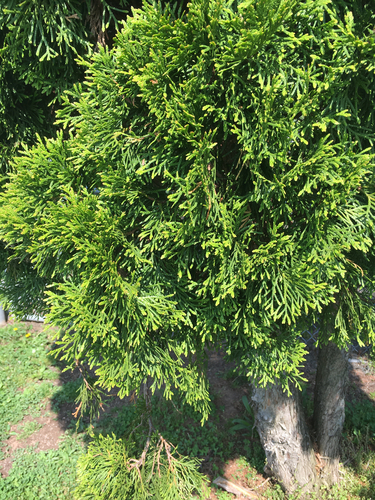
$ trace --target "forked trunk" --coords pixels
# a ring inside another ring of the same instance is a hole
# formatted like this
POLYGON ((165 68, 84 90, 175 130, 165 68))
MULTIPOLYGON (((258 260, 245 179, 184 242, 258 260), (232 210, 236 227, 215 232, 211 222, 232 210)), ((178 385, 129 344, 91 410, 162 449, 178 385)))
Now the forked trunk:
POLYGON ((288 397, 282 390, 280 385, 276 383, 275 385, 270 385, 265 389, 253 387, 251 396, 256 425, 266 456, 269 467, 276 478, 287 492, 292 492, 299 487, 304 491, 311 491, 317 484, 317 477, 316 460, 305 419, 301 403, 301 396, 298 390, 292 388, 292 396, 288 397))
POLYGON ((345 393, 348 370, 348 352, 341 350, 331 342, 329 344, 320 348, 318 358, 318 366, 316 378, 314 401, 314 422, 318 451, 318 460, 322 479, 325 484, 330 485, 334 484, 339 481, 339 446, 345 418, 345 393))

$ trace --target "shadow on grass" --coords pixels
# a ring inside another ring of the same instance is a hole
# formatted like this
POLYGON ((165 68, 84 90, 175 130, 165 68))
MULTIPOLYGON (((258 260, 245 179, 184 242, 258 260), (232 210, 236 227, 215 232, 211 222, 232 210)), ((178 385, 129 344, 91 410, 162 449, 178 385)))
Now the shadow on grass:
MULTIPOLYGON (((356 354, 351 351, 350 356, 348 384, 346 397, 345 418, 344 428, 341 442, 340 459, 342 465, 340 470, 341 482, 332 489, 330 498, 334 499, 351 498, 375 498, 375 402, 373 397, 375 389, 375 371, 373 363, 367 354, 363 353, 356 354)), ((305 373, 308 383, 304 386, 302 396, 304 408, 312 430, 312 419, 314 403, 314 390, 317 361, 317 350, 311 342, 305 368, 305 373)))
MULTIPOLYGON (((78 418, 75 414, 79 416, 81 412, 77 411, 79 404, 77 400, 80 388, 84 382, 81 373, 78 368, 69 369, 65 361, 53 356, 53 352, 56 344, 52 344, 50 349, 51 363, 54 368, 59 371, 58 387, 51 399, 52 410, 56 413, 56 417, 62 430, 80 433, 86 433, 90 429, 97 433, 114 434, 120 438, 126 431, 126 424, 127 426, 130 418, 125 415, 134 413, 134 405, 129 403, 129 398, 121 399, 117 396, 118 390, 114 389, 109 392, 106 391, 103 398, 103 409, 99 410, 97 415, 91 421, 88 415, 83 414, 82 418, 78 418)), ((93 376, 94 372, 89 370, 90 375, 93 376)), ((90 440, 85 435, 85 441, 90 440)))
POLYGON ((353 488, 353 492, 360 498, 375 498, 375 402, 372 394, 375 389, 375 371, 372 362, 366 356, 354 358, 359 363, 350 363, 349 384, 347 394, 344 431, 341 446, 341 460, 345 464, 343 481, 353 473, 357 478, 356 484, 353 488))
MULTIPOLYGON (((154 396, 152 403, 153 425, 162 433, 163 437, 176 446, 182 455, 197 457, 201 460, 201 471, 208 476, 211 481, 220 475, 249 488, 257 487, 264 481, 263 472, 265 457, 256 431, 251 429, 251 418, 241 402, 243 396, 249 394, 249 387, 245 380, 236 376, 232 365, 225 363, 221 352, 213 351, 209 353, 208 372, 212 393, 212 413, 203 427, 200 422, 200 415, 190 408, 181 404, 178 396, 173 402, 154 396), (232 432, 233 419, 245 417, 249 419, 249 430, 232 432)), ((344 464, 342 484, 332 498, 343 498, 342 494, 355 495, 361 498, 373 498, 375 494, 375 450, 375 403, 369 391, 369 380, 375 384, 375 376, 370 368, 366 374, 364 367, 370 366, 367 360, 366 363, 351 364, 345 427, 344 431, 341 456, 344 464)), ((120 439, 130 428, 135 412, 134 405, 129 398, 122 400, 117 396, 117 391, 113 390, 104 397, 105 411, 100 411, 99 417, 94 419, 92 431, 96 434, 113 435, 120 439)), ((52 398, 52 403, 62 429, 75 432, 77 422, 72 415, 75 411, 78 389, 82 381, 79 370, 65 371, 66 366, 63 361, 55 360, 52 365, 61 372, 59 382, 60 386, 52 398)), ((311 416, 313 404, 313 383, 315 375, 314 351, 307 362, 309 383, 305 388, 303 396, 306 413, 311 416)), ((90 425, 89 419, 84 416, 76 432, 84 434, 86 444, 91 440, 87 432, 90 425)))
MULTIPOLYGON (((201 462, 200 469, 211 481, 220 475, 251 488, 264 482, 263 472, 265 456, 255 429, 250 432, 232 432, 233 419, 246 417, 246 411, 241 400, 249 391, 249 385, 233 373, 233 364, 225 363, 222 352, 214 351, 208 353, 208 376, 211 387, 212 410, 208 420, 202 427, 201 422, 201 415, 188 406, 181 403, 181 399, 177 395, 173 401, 166 401, 159 394, 152 397, 152 417, 153 425, 167 441, 173 444, 181 455, 200 458, 201 462), (241 464, 241 474, 235 471, 235 463, 239 460, 241 464)), ((87 416, 82 418, 76 432, 84 434, 86 445, 90 442, 89 429, 95 434, 110 435, 114 434, 117 438, 123 437, 131 428, 135 414, 135 406, 130 397, 122 401, 117 395, 117 391, 113 390, 103 398, 105 411, 100 411, 99 417, 92 421, 92 427, 87 416)), ((61 427, 75 433, 77 420, 72 416, 77 406, 76 401, 82 380, 79 370, 65 371, 66 365, 62 360, 53 360, 53 366, 60 371, 59 387, 52 399, 52 404, 61 427)))

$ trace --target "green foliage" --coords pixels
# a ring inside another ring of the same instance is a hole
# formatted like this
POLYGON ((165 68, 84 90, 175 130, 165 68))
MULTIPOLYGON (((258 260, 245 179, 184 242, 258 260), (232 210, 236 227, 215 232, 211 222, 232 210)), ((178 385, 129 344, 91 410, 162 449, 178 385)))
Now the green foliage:
POLYGON ((285 495, 280 485, 275 485, 275 486, 272 490, 268 490, 265 495, 265 499, 266 498, 274 500, 283 500, 285 497, 285 495))
POLYGON ((76 80, 76 71, 74 57, 91 51, 90 43, 84 20, 88 15, 88 2, 71 1, 58 4, 51 2, 42 2, 38 0, 23 2, 16 0, 10 0, 6 8, 1 9, 0 25, 3 35, 3 41, 1 55, 8 63, 8 67, 16 70, 19 78, 44 93, 50 95, 56 88, 59 90, 70 82, 76 80), (52 58, 54 64, 49 64, 52 58))
MULTIPOLYGON (((113 35, 119 20, 125 16, 126 0, 107 1, 103 0, 92 1, 68 0, 63 2, 34 0, 8 0, 2 3, 0 10, 0 191, 7 181, 7 174, 12 170, 11 161, 22 148, 35 144, 37 134, 46 137, 54 137, 56 129, 53 123, 61 95, 65 89, 71 88, 73 84, 83 79, 83 71, 76 61, 76 57, 86 57, 93 53, 97 44, 112 43, 113 35)), ((4 243, 0 241, 0 303, 5 307, 10 308, 21 316, 28 314, 45 314, 44 293, 47 282, 38 275, 26 255, 21 259, 12 258, 12 248, 5 249, 4 243)))
POLYGON ((300 384, 305 348, 299 337, 300 328, 319 315, 322 326, 322 343, 330 337, 341 347, 357 336, 361 342, 374 340, 375 315, 371 298, 374 288, 373 230, 374 226, 374 63, 375 45, 370 14, 357 29, 355 17, 329 1, 253 1, 193 0, 186 14, 178 16, 172 7, 148 3, 126 20, 112 50, 102 48, 85 62, 86 80, 65 94, 57 123, 66 128, 53 139, 41 141, 15 161, 16 172, 0 201, 1 236, 14 250, 15 259, 28 256, 39 276, 48 282, 49 320, 66 331, 59 346, 69 364, 84 359, 96 372, 98 388, 119 387, 121 396, 128 394, 151 376, 153 390, 160 388, 169 399, 175 389, 207 418, 209 399, 204 373, 204 348, 207 342, 225 340, 227 356, 238 360, 242 373, 263 386, 279 377, 286 390, 290 383, 300 384))
POLYGON ((70 403, 74 402, 77 398, 79 391, 80 386, 81 388, 82 382, 81 378, 75 380, 69 381, 62 387, 60 391, 56 392, 53 397, 53 404, 57 407, 65 403, 70 403))
POLYGON ((0 28, 2 35, 1 58, 7 62, 8 68, 14 71, 20 79, 42 93, 51 96, 54 92, 57 96, 77 80, 78 68, 75 59, 78 56, 92 53, 93 47, 92 42, 106 43, 104 33, 112 23, 117 27, 116 11, 122 11, 125 4, 124 0, 120 0, 115 7, 104 0, 100 0, 96 2, 71 0, 59 3, 49 1, 33 0, 24 1, 14 0, 9 0, 0 12, 0 28))
POLYGON ((62 92, 83 78, 83 72, 75 60, 79 56, 89 56, 93 51, 95 43, 109 42, 108 31, 117 26, 117 16, 124 16, 125 1, 121 0, 112 5, 104 0, 98 2, 70 0, 58 3, 52 1, 30 0, 25 1, 7 0, 0 10, 0 175, 9 170, 9 162, 21 146, 34 144, 36 132, 49 138, 54 135, 53 121, 56 104, 51 107, 50 102, 60 98, 62 92))
POLYGON ((66 500, 71 499, 74 490, 76 473, 75 471, 77 459, 79 454, 82 450, 80 444, 73 438, 66 437, 58 450, 50 450, 46 452, 35 453, 34 449, 19 450, 16 455, 12 468, 8 477, 4 479, 0 476, 0 500, 20 499, 25 500, 66 500))
MULTIPOLYGON (((15 430, 16 436, 21 442, 27 436, 23 432, 32 430, 33 423, 24 424, 21 419, 27 415, 31 418, 40 416, 48 398, 56 407, 75 402, 82 378, 56 387, 39 381, 41 367, 45 367, 42 374, 44 379, 48 380, 58 375, 49 369, 55 360, 45 352, 51 344, 47 334, 31 332, 22 323, 0 329, 0 352, 2 371, 0 375, 0 390, 9 388, 9 394, 2 392, 1 397, 0 428, 4 430, 2 440, 10 435, 9 423, 18 424, 15 430), (7 366, 18 387, 13 391, 7 376, 7 366), (14 377, 17 367, 20 374, 18 380, 14 377), (38 394, 35 386, 42 386, 38 394), (17 404, 11 404, 14 398, 17 404)), ((257 436, 243 438, 240 430, 234 435, 218 423, 218 411, 212 402, 209 422, 203 426, 199 425, 200 415, 187 405, 183 406, 178 397, 171 401, 165 401, 155 396, 152 402, 152 420, 167 440, 174 443, 181 454, 209 459, 213 470, 222 475, 223 460, 230 459, 232 464, 236 464, 236 473, 246 473, 249 481, 256 480, 256 472, 262 475, 265 457, 257 436), (199 443, 199 450, 194 449, 194 443, 199 443), (245 457, 238 457, 239 451, 245 457)), ((33 448, 16 452, 14 465, 8 478, 0 480, 0 500, 11 500, 17 498, 26 499, 71 500, 76 484, 76 460, 85 452, 77 438, 74 420, 70 426, 71 437, 64 439, 58 450, 38 453, 33 448)), ((347 406, 346 426, 341 453, 342 461, 347 464, 341 468, 342 484, 329 491, 321 491, 311 498, 351 499, 356 500, 374 497, 373 476, 375 457, 370 429, 373 420, 373 408, 366 402, 359 401, 347 406)), ((93 442, 100 442, 99 435, 110 438, 110 445, 119 450, 123 446, 132 430, 139 423, 144 406, 137 408, 132 404, 120 406, 108 406, 98 421, 94 419, 92 433, 97 436, 93 442)), ((134 457, 138 459, 144 448, 145 430, 140 426, 132 435, 132 441, 136 443, 134 457)), ((270 484, 270 488, 263 494, 267 498, 285 498, 277 486, 270 484)), ((85 420, 80 430, 84 430, 87 439, 87 424, 85 420)), ((85 471, 95 477, 97 469, 85 471)), ((110 396, 105 401, 110 402, 110 396)))
POLYGON ((0 188, 6 179, 2 177, 9 169, 9 162, 19 149, 22 144, 33 144, 35 141, 35 134, 39 132, 47 137, 51 135, 53 122, 51 114, 48 112, 46 103, 38 93, 30 86, 21 81, 17 80, 11 72, 5 69, 3 59, 0 59, 0 160, 0 188))
POLYGON ((244 417, 235 419, 232 420, 232 425, 230 429, 230 433, 233 434, 237 432, 241 432, 242 437, 244 432, 251 440, 245 438, 243 441, 243 446, 249 465, 260 473, 263 473, 265 464, 265 455, 263 449, 260 444, 258 435, 256 430, 253 411, 246 396, 242 396, 242 401, 245 411, 244 417))
POLYGON ((30 421, 21 426, 18 426, 19 433, 15 432, 9 434, 13 434, 17 435, 17 440, 22 440, 26 439, 30 436, 35 432, 39 430, 43 427, 42 424, 39 423, 35 421, 30 421))
POLYGON ((242 430, 253 433, 254 426, 255 428, 254 421, 253 412, 246 396, 242 396, 242 401, 246 411, 246 416, 242 419, 234 419, 233 422, 235 424, 231 429, 232 432, 240 430, 242 430))
POLYGON ((137 453, 137 449, 131 441, 110 436, 103 436, 99 435, 89 446, 87 453, 81 456, 78 462, 77 480, 78 484, 75 494, 76 498, 82 500, 118 499, 119 498, 139 500, 147 498, 189 500, 193 493, 198 493, 200 498, 204 497, 204 483, 203 476, 197 472, 198 461, 180 455, 166 442, 156 435, 153 436, 143 464, 138 464, 137 453))
POLYGON ((216 496, 218 500, 232 500, 234 497, 234 495, 227 493, 228 492, 218 490, 216 493, 216 496))
POLYGON ((249 441, 248 439, 244 439, 244 450, 246 454, 247 459, 252 468, 254 468, 259 474, 263 474, 266 460, 265 454, 263 448, 258 440, 253 440, 249 441))
POLYGON ((124 405, 119 409, 115 408, 104 414, 99 421, 94 421, 92 430, 95 435, 99 435, 100 434, 104 436, 115 434, 117 437, 121 437, 130 433, 135 420, 136 414, 134 405, 124 405))
MULTIPOLYGON (((190 499, 192 493, 197 491, 203 494, 205 479, 198 471, 199 460, 181 456, 160 434, 155 434, 147 446, 142 424, 149 413, 142 397, 136 406, 131 405, 121 408, 117 415, 112 414, 95 423, 91 434, 93 441, 89 446, 88 453, 80 458, 77 498, 108 498, 107 493, 101 494, 97 482, 104 483, 100 475, 105 468, 105 476, 113 498, 119 498, 128 487, 129 498, 153 496, 163 498, 190 499), (102 461, 97 457, 93 460, 90 453, 97 454, 98 450, 105 450, 105 456, 112 456, 114 462, 102 461), (126 447, 130 463, 116 461, 126 447), (114 470, 113 475, 106 475, 110 470, 114 470), (91 486, 87 489, 87 480, 91 486), (142 476, 142 482, 137 480, 142 476)), ((43 378, 50 379, 56 374, 48 369, 53 359, 45 355, 50 341, 46 334, 30 332, 21 324, 0 328, 0 393, 2 409, 0 413, 1 439, 2 443, 12 435, 22 441, 41 428, 41 424, 33 419, 40 416, 48 398, 53 403, 55 412, 64 404, 74 403, 82 386, 86 387, 89 377, 82 367, 82 378, 65 383, 62 387, 56 387, 50 382, 42 382, 43 378), (31 418, 25 424, 21 420, 27 415, 31 418), (18 423, 17 427, 11 432, 11 426, 18 423)), ((40 453, 29 452, 19 453, 13 465, 20 469, 16 472, 13 468, 8 478, 0 482, 0 499, 21 498, 71 498, 75 479, 74 465, 82 451, 77 443, 69 440, 69 446, 63 444, 56 452, 40 453), (38 483, 37 476, 45 468, 44 479, 38 483), (61 478, 69 473, 69 479, 61 478)), ((199 429, 202 434, 203 430, 199 425, 199 429)))
POLYGON ((14 258, 10 249, 5 250, 0 243, 0 255, 3 260, 0 266, 0 302, 4 309, 12 310, 14 315, 21 319, 27 315, 38 315, 43 316, 46 311, 46 307, 44 301, 44 294, 47 283, 45 279, 39 276, 27 258, 23 261, 14 258))

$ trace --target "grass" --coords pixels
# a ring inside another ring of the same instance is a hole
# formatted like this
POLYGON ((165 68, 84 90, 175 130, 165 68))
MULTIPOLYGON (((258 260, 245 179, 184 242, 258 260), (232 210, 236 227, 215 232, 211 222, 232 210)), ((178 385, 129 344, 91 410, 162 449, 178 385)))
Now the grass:
MULTIPOLYGON (((51 410, 51 415, 60 416, 62 409, 68 415, 77 396, 80 380, 69 380, 58 387, 55 380, 61 376, 52 357, 48 355, 52 345, 48 334, 32 332, 23 324, 0 328, 0 461, 7 453, 7 440, 13 435, 20 444, 42 428, 43 424, 35 419, 46 414, 47 405, 51 410)), ((225 475, 227 467, 231 467, 228 479, 254 489, 265 480, 262 475, 265 457, 256 432, 253 428, 253 416, 245 403, 240 418, 230 422, 223 422, 222 413, 213 400, 210 420, 202 427, 200 423, 200 416, 189 407, 183 406, 178 398, 171 402, 154 397, 152 403, 152 414, 153 422, 167 440, 178 446, 180 454, 197 457, 203 460, 201 470, 212 478, 225 475)), ((84 419, 77 432, 73 417, 65 423, 66 431, 57 450, 38 451, 37 444, 32 448, 26 446, 13 454, 13 465, 8 478, 0 478, 0 500, 71 500, 74 496, 77 460, 82 454, 93 433, 121 437, 132 423, 135 413, 134 405, 110 405, 100 419, 93 422, 93 428, 89 428, 88 422, 84 419)), ((375 498, 375 407, 373 402, 369 399, 347 404, 345 429, 341 455, 346 465, 342 470, 343 482, 329 491, 320 491, 316 498, 337 500, 346 499, 358 500, 375 498)), ((262 497, 275 500, 287 498, 279 486, 269 481, 262 491, 262 497)), ((219 500, 229 500, 235 496, 213 487, 211 496, 219 500)), ((230 373, 222 377, 237 387, 246 382, 230 373)), ((310 414, 312 406, 308 394, 304 390, 303 399, 306 410, 310 414)), ((287 497, 297 500, 298 494, 287 497)))
POLYGON ((23 424, 25 425, 18 426, 19 432, 17 433, 10 433, 12 434, 16 434, 17 438, 17 440, 22 440, 26 439, 32 435, 34 433, 39 430, 43 427, 43 425, 35 421, 30 421, 23 424))
MULTIPOLYGON (((41 428, 42 424, 34 419, 45 414, 48 405, 57 417, 64 406, 74 404, 81 380, 70 380, 58 386, 54 383, 60 375, 56 370, 56 363, 48 353, 51 348, 51 340, 47 333, 37 333, 30 331, 22 324, 0 328, 0 441, 0 448, 6 453, 6 441, 13 435, 21 443, 41 428)), ((58 449, 42 452, 27 447, 16 452, 9 477, 0 480, 0 499, 55 499, 64 500, 71 499, 75 484, 75 464, 85 449, 81 447, 91 440, 89 433, 122 436, 134 420, 134 405, 110 407, 100 419, 93 422, 93 428, 89 430, 88 422, 83 419, 77 433, 73 417, 66 424, 67 434, 58 449)), ((182 404, 177 398, 172 402, 166 402, 155 396, 152 402, 152 415, 154 424, 167 440, 178 445, 179 453, 204 459, 206 469, 214 474, 224 474, 225 461, 240 452, 243 456, 242 469, 246 469, 249 480, 255 478, 257 473, 264 465, 264 454, 258 442, 230 432, 231 422, 224 426, 220 422, 220 410, 213 405, 210 420, 203 428, 200 423, 200 415, 182 404)), ((217 490, 217 498, 225 497, 224 492, 217 490)))
POLYGON ((76 438, 67 436, 63 441, 58 450, 52 450, 36 453, 34 448, 30 448, 24 449, 17 452, 9 476, 5 479, 0 479, 0 500, 9 500, 13 499, 26 500, 35 500, 72 499, 75 486, 75 470, 77 459, 82 452, 82 448, 76 438))
MULTIPOLYGON (((23 325, 0 328, 0 450, 10 435, 11 426, 19 423, 25 416, 38 417, 46 406, 47 398, 51 397, 56 389, 52 382, 59 375, 49 369, 51 362, 47 355, 49 340, 45 334, 31 334, 23 325)), ((0 452, 0 459, 4 457, 0 452)))

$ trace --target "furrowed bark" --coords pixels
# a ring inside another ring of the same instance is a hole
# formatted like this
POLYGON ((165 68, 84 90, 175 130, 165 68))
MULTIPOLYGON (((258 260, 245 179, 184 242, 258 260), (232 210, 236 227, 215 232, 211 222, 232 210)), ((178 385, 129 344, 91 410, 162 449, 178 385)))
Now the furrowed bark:
POLYGON ((106 35, 102 30, 102 26, 103 8, 102 4, 100 0, 91 0, 90 12, 89 17, 89 21, 92 34, 96 37, 97 45, 102 45, 101 46, 105 47, 106 43, 105 41, 106 35))
POLYGON ((317 478, 316 459, 306 424, 301 402, 301 396, 298 390, 294 388, 289 398, 278 383, 264 388, 253 387, 251 399, 255 418, 255 422, 267 460, 270 469, 285 491, 290 493, 299 488, 305 492, 311 491, 316 484, 317 478))
POLYGON ((316 379, 314 399, 314 424, 316 435, 317 446, 321 477, 323 482, 328 485, 333 485, 339 481, 339 446, 345 418, 345 393, 347 381, 348 369, 348 352, 337 347, 334 343, 330 342, 328 345, 319 347, 318 364, 316 379))

